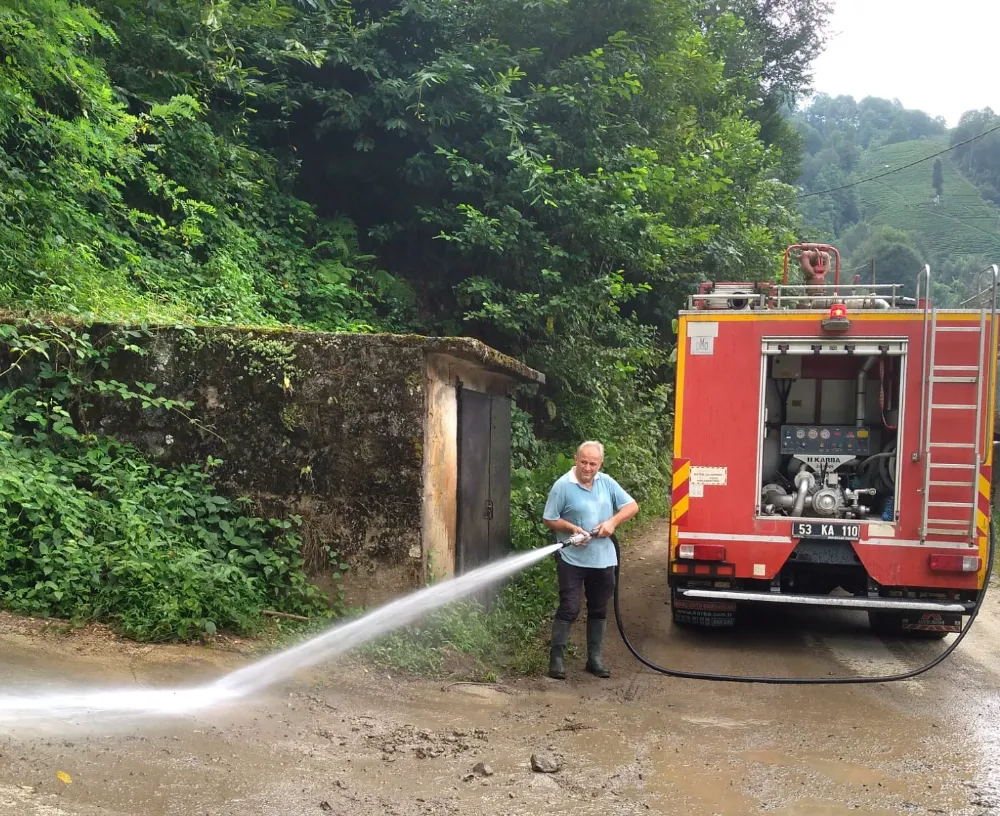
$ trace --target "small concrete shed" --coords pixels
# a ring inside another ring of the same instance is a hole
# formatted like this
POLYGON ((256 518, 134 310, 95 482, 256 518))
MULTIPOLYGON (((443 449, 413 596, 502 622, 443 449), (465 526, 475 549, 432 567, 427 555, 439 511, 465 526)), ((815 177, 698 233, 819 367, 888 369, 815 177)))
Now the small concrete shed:
POLYGON ((422 585, 430 577, 444 577, 504 556, 510 548, 510 393, 518 383, 544 384, 544 376, 474 339, 380 334, 346 334, 205 327, 157 330, 144 357, 130 354, 116 358, 112 373, 117 379, 155 383, 160 395, 194 402, 195 425, 176 413, 111 402, 95 405, 93 420, 101 431, 134 443, 163 463, 202 462, 209 456, 224 460, 216 475, 226 494, 251 496, 261 513, 302 516, 305 560, 313 580, 326 589, 332 582, 332 563, 346 562, 350 567, 342 580, 348 606, 377 604, 422 585))

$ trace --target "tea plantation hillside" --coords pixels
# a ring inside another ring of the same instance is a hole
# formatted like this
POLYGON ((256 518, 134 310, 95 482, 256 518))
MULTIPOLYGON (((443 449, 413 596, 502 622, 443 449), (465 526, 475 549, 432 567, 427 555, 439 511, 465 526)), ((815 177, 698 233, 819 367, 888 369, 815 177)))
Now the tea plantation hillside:
MULTIPOLYGON (((982 197, 976 187, 962 176, 945 153, 942 159, 944 196, 935 204, 931 176, 932 161, 927 161, 877 180, 856 187, 863 220, 873 225, 886 225, 914 233, 930 254, 942 259, 963 255, 982 255, 1000 261, 1000 209, 982 197)), ((926 157, 948 147, 947 136, 934 139, 922 139, 884 146, 863 152, 852 180, 860 180, 926 157)))

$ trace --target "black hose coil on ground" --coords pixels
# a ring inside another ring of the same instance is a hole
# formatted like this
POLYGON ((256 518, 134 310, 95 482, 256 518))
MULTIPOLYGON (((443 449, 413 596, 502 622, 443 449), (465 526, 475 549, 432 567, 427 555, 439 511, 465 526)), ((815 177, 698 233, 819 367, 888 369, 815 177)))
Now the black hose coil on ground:
POLYGON ((617 556, 615 571, 614 608, 618 630, 626 647, 639 662, 656 672, 680 678, 707 681, 787 685, 838 685, 895 682, 911 679, 930 670, 944 661, 957 647, 969 632, 984 602, 992 575, 995 549, 993 523, 990 519, 989 548, 983 588, 965 626, 951 645, 925 666, 899 674, 867 677, 802 678, 742 676, 704 673, 668 669, 654 663, 639 653, 629 639, 624 628, 620 606, 620 577, 621 555, 619 543, 616 535, 611 536, 617 556))

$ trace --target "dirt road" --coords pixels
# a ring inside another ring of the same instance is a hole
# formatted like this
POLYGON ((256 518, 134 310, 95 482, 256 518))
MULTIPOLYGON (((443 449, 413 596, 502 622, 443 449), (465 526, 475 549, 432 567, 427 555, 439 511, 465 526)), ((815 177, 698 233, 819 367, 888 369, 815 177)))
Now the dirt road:
MULTIPOLYGON (((93 727, 63 724, 43 734, 0 727, 0 813, 22 816, 158 816, 240 816, 476 814, 768 814, 828 816, 851 814, 1000 814, 1000 591, 996 590, 972 633, 946 663, 915 681, 886 685, 813 687, 702 683, 656 675, 631 658, 618 638, 609 635, 613 678, 603 681, 582 673, 582 655, 573 657, 567 682, 539 678, 489 686, 404 681, 352 665, 329 666, 307 673, 243 707, 180 721, 93 727)), ((858 616, 769 617, 740 634, 697 637, 672 630, 665 600, 663 529, 658 527, 628 547, 622 567, 622 614, 634 645, 652 660, 690 669, 793 675, 870 673, 916 665, 941 644, 889 644, 871 635, 858 616)), ((58 681, 139 686, 198 682, 242 664, 240 656, 208 649, 136 646, 72 636, 39 636, 0 618, 0 684, 39 688, 58 681)))

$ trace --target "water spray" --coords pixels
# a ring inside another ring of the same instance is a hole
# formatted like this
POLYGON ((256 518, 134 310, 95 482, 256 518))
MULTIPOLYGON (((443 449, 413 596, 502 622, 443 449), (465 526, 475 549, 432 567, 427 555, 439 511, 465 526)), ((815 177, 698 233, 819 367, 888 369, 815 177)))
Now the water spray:
POLYGON ((0 726, 34 726, 50 723, 64 727, 68 719, 86 715, 91 722, 96 717, 116 720, 188 715, 254 695, 302 670, 326 661, 378 636, 413 622, 428 612, 523 570, 558 550, 562 544, 553 544, 505 558, 424 588, 384 605, 357 619, 336 625, 317 636, 223 676, 213 682, 189 688, 143 689, 132 688, 53 692, 16 695, 0 693, 0 726))

